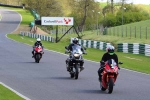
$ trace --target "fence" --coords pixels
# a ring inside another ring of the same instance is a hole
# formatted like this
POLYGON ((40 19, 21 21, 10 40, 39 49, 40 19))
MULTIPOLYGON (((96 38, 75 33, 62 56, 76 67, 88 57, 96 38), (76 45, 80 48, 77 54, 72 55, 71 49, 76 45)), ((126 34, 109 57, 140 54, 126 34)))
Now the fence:
POLYGON ((146 44, 133 43, 133 44, 124 43, 120 43, 119 45, 118 43, 118 50, 117 48, 118 52, 130 53, 137 54, 144 54, 146 56, 150 56, 150 45, 146 44))
MULTIPOLYGON (((150 56, 150 45, 146 44, 132 43, 134 44, 125 43, 121 43, 119 44, 118 44, 116 49, 117 49, 118 52, 130 53, 135 54, 144 54, 146 56, 150 56)), ((79 44, 80 44, 85 47, 90 48, 94 48, 102 50, 106 50, 106 47, 111 44, 109 43, 97 41, 87 40, 83 40, 79 39, 79 44)), ((72 38, 73 39, 72 37, 70 42, 72 42, 72 38)))
MULTIPOLYGON (((137 54, 144 54, 146 56, 150 56, 150 45, 146 44, 132 43, 134 44, 125 43, 121 43, 117 45, 117 51, 120 52, 128 53, 137 54)), ((87 40, 83 40, 79 39, 79 44, 80 44, 85 47, 89 48, 93 48, 102 50, 106 50, 107 46, 111 44, 112 43, 108 43, 99 41, 87 40)), ((25 36, 27 36, 33 38, 40 38, 42 40, 51 42, 55 42, 55 39, 53 37, 49 36, 47 36, 39 34, 35 34, 28 32, 22 32, 21 30, 20 35, 25 36)), ((73 38, 71 38, 70 41, 71 44, 73 39, 73 38)))
MULTIPOLYGON (((106 48, 109 44, 110 46, 110 43, 103 42, 90 40, 83 40, 79 39, 79 44, 80 44, 85 47, 90 48, 94 48, 102 50, 106 50, 106 48)), ((71 44, 73 39, 73 38, 71 38, 70 41, 71 44)))
MULTIPOLYGON (((82 32, 89 31, 87 30, 92 31, 94 32, 95 30, 98 34, 102 34, 104 30, 103 26, 101 25, 98 26, 99 27, 97 30, 97 26, 96 24, 92 24, 94 25, 83 26, 82 32)), ((70 27, 71 26, 59 26, 58 29, 58 33, 60 34, 64 34, 70 27)), ((66 34, 72 34, 76 33, 74 28, 73 28, 66 34)), ((51 34, 55 34, 56 33, 56 29, 54 29, 50 31, 51 34)), ((77 26, 76 28, 77 32, 79 32, 79 28, 77 26)))
POLYGON ((24 32, 22 31, 21 30, 20 35, 25 36, 27 36, 31 38, 40 38, 42 40, 51 42, 55 42, 55 39, 53 37, 49 36, 42 35, 40 34, 36 34, 28 32, 24 32))
POLYGON ((107 35, 111 35, 121 37, 136 38, 143 39, 141 38, 146 39, 150 39, 150 27, 147 27, 143 26, 145 27, 139 26, 119 26, 117 27, 107 28, 107 32, 106 33, 107 35))
MULTIPOLYGON (((142 26, 144 27, 140 26, 123 26, 109 27, 105 27, 105 28, 101 25, 98 26, 98 30, 96 27, 96 25, 91 25, 87 26, 84 26, 83 31, 82 29, 82 33, 87 32, 85 31, 90 31, 97 34, 98 35, 108 35, 120 37, 133 38, 146 39, 150 39, 150 27, 142 26)), ((70 27, 61 26, 60 28, 59 26, 58 33, 60 34, 64 34, 69 28, 70 27)), ((72 34, 76 32, 74 31, 76 30, 72 29, 68 32, 68 34, 72 34)), ((51 30, 51 32, 49 32, 55 34, 56 32, 56 30, 51 30)), ((76 29, 78 29, 77 27, 76 29)))

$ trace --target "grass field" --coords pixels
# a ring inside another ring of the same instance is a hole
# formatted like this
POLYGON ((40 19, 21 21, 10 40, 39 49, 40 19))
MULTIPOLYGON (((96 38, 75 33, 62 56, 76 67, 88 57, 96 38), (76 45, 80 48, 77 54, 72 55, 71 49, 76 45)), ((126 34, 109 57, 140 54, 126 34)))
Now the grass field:
POLYGON ((2 85, 0 83, 0 100, 26 100, 22 98, 17 95, 13 92, 6 88, 2 85))

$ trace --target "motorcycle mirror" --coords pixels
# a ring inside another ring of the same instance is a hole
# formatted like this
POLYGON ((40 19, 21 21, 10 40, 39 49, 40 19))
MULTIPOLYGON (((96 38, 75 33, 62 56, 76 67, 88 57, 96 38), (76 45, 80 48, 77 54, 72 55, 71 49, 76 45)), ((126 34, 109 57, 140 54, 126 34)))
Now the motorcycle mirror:
POLYGON ((65 46, 65 49, 67 49, 67 46, 65 46))
POLYGON ((123 62, 119 62, 119 64, 123 64, 123 62))
POLYGON ((103 59, 102 61, 99 61, 103 63, 104 63, 103 59))

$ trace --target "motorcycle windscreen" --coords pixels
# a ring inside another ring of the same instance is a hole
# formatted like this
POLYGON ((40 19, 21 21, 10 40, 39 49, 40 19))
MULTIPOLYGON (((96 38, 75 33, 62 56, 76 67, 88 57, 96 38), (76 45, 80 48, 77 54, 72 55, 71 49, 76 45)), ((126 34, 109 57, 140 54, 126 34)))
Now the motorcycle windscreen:
POLYGON ((72 53, 75 54, 82 54, 81 48, 82 47, 78 45, 74 45, 73 47, 72 45, 72 53))
POLYGON ((115 61, 113 60, 115 59, 110 59, 109 58, 108 63, 111 68, 113 68, 117 65, 115 61))

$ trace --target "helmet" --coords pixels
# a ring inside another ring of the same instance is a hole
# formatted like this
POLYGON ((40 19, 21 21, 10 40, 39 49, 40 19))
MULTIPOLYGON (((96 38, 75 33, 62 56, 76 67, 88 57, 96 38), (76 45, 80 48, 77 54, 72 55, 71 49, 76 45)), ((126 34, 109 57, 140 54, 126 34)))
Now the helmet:
POLYGON ((79 38, 74 38, 73 41, 74 44, 77 44, 79 40, 77 39, 79 38))
POLYGON ((111 55, 115 54, 114 53, 114 48, 115 50, 114 46, 110 45, 107 49, 108 53, 111 55))
POLYGON ((110 45, 107 45, 106 50, 107 53, 108 51, 108 49, 113 45, 108 44, 110 45))
POLYGON ((40 44, 41 40, 40 38, 39 38, 37 38, 37 42, 39 42, 40 44))

